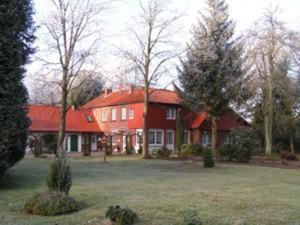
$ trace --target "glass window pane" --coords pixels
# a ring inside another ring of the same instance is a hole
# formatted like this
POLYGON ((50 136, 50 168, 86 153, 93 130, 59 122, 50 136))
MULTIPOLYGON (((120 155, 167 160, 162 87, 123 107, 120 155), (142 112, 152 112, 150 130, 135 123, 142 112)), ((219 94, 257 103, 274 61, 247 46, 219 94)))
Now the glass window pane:
POLYGON ((165 143, 171 145, 174 144, 174 133, 171 131, 167 131, 167 141, 166 139, 167 143, 165 143))
POLYGON ((162 144, 162 132, 161 131, 157 131, 156 134, 156 144, 162 144))
POLYGON ((149 133, 149 144, 155 144, 155 132, 151 131, 149 133))

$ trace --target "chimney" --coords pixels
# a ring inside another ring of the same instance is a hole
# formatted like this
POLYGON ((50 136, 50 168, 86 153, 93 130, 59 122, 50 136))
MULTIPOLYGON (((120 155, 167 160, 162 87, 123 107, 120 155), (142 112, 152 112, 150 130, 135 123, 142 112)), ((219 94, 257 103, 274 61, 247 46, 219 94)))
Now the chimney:
POLYGON ((105 91, 105 96, 108 96, 112 91, 112 89, 110 88, 106 88, 105 91))
POLYGON ((130 95, 132 92, 133 94, 134 88, 135 90, 135 85, 130 85, 129 90, 130 95))

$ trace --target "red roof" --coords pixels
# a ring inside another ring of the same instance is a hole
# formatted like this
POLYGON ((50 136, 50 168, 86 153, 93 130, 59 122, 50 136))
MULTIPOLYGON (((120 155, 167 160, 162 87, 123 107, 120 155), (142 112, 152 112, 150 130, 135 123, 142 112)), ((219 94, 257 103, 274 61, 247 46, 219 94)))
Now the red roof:
MULTIPOLYGON (((31 120, 31 125, 29 128, 30 131, 38 131, 57 132, 59 129, 59 124, 60 108, 55 106, 35 105, 28 105, 27 107, 28 111, 28 115, 31 120)), ((67 110, 66 121, 66 132, 101 132, 98 124, 93 114, 92 110, 80 108, 75 110, 71 108, 67 110), (87 120, 90 119, 90 122, 87 120)))
POLYGON ((192 123, 192 128, 199 128, 202 124, 207 118, 207 113, 205 112, 203 112, 197 115, 197 116, 192 123))
MULTIPOLYGON (((108 94, 103 94, 90 101, 83 106, 85 108, 92 108, 110 106, 117 105, 121 105, 135 103, 144 102, 144 99, 143 88, 139 87, 135 88, 131 91, 129 90, 115 91, 108 94)), ((168 104, 179 105, 183 102, 182 101, 176 92, 168 90, 159 89, 155 89, 151 88, 150 91, 150 102, 155 103, 161 103, 168 104)))

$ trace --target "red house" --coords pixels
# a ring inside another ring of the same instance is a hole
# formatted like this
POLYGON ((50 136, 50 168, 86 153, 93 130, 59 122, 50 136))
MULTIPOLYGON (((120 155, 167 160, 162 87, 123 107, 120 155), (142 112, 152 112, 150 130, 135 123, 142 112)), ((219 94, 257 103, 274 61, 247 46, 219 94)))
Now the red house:
MULTIPOLYGON (((67 130, 66 141, 67 145, 72 147, 72 143, 83 143, 82 138, 86 137, 85 143, 94 143, 91 138, 95 139, 99 142, 104 135, 113 136, 113 150, 124 151, 126 146, 126 136, 130 136, 132 145, 137 150, 140 145, 140 139, 138 135, 142 135, 142 120, 144 96, 142 88, 138 87, 130 87, 130 89, 113 91, 107 89, 103 94, 88 102, 79 109, 69 109, 67 117, 67 130), (87 114, 93 122, 87 122, 87 114), (76 131, 71 129, 71 127, 76 127, 76 131), (75 141, 76 137, 73 135, 77 135, 77 141, 75 141)), ((164 146, 172 150, 176 150, 175 140, 176 124, 176 118, 178 110, 182 110, 184 119, 184 142, 209 146, 211 143, 211 129, 209 115, 205 112, 197 113, 187 110, 182 107, 182 101, 174 91, 158 89, 150 89, 149 113, 147 118, 147 122, 149 139, 149 149, 159 148, 164 146)), ((231 129, 243 127, 249 125, 246 121, 236 113, 232 112, 218 119, 218 132, 219 144, 228 142, 228 135, 231 129)), ((30 132, 36 131, 35 129, 38 125, 47 130, 47 124, 38 122, 39 116, 32 113, 34 106, 29 106, 29 115, 33 121, 33 125, 30 128, 30 132)), ((39 109, 46 112, 47 107, 39 109)), ((78 151, 82 150, 82 146, 78 146, 78 151)), ((53 121, 57 121, 48 118, 48 122, 53 121)), ((99 150, 95 147, 90 150, 99 150)), ((59 128, 56 126, 55 131, 59 128)), ((69 152, 73 149, 70 147, 69 152)), ((56 117, 58 122, 58 115, 56 117)))

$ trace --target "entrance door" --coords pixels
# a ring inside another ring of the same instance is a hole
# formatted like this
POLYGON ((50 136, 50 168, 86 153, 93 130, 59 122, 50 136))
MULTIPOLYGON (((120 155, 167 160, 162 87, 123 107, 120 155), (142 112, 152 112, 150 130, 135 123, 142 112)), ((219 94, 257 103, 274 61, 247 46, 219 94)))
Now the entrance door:
POLYGON ((78 150, 78 136, 76 135, 70 135, 71 141, 70 147, 70 151, 72 151, 77 152, 78 150))
POLYGON ((91 149, 92 151, 96 151, 97 149, 97 137, 95 136, 91 136, 91 149))
POLYGON ((166 147, 171 150, 174 151, 174 130, 167 130, 166 133, 166 147))

